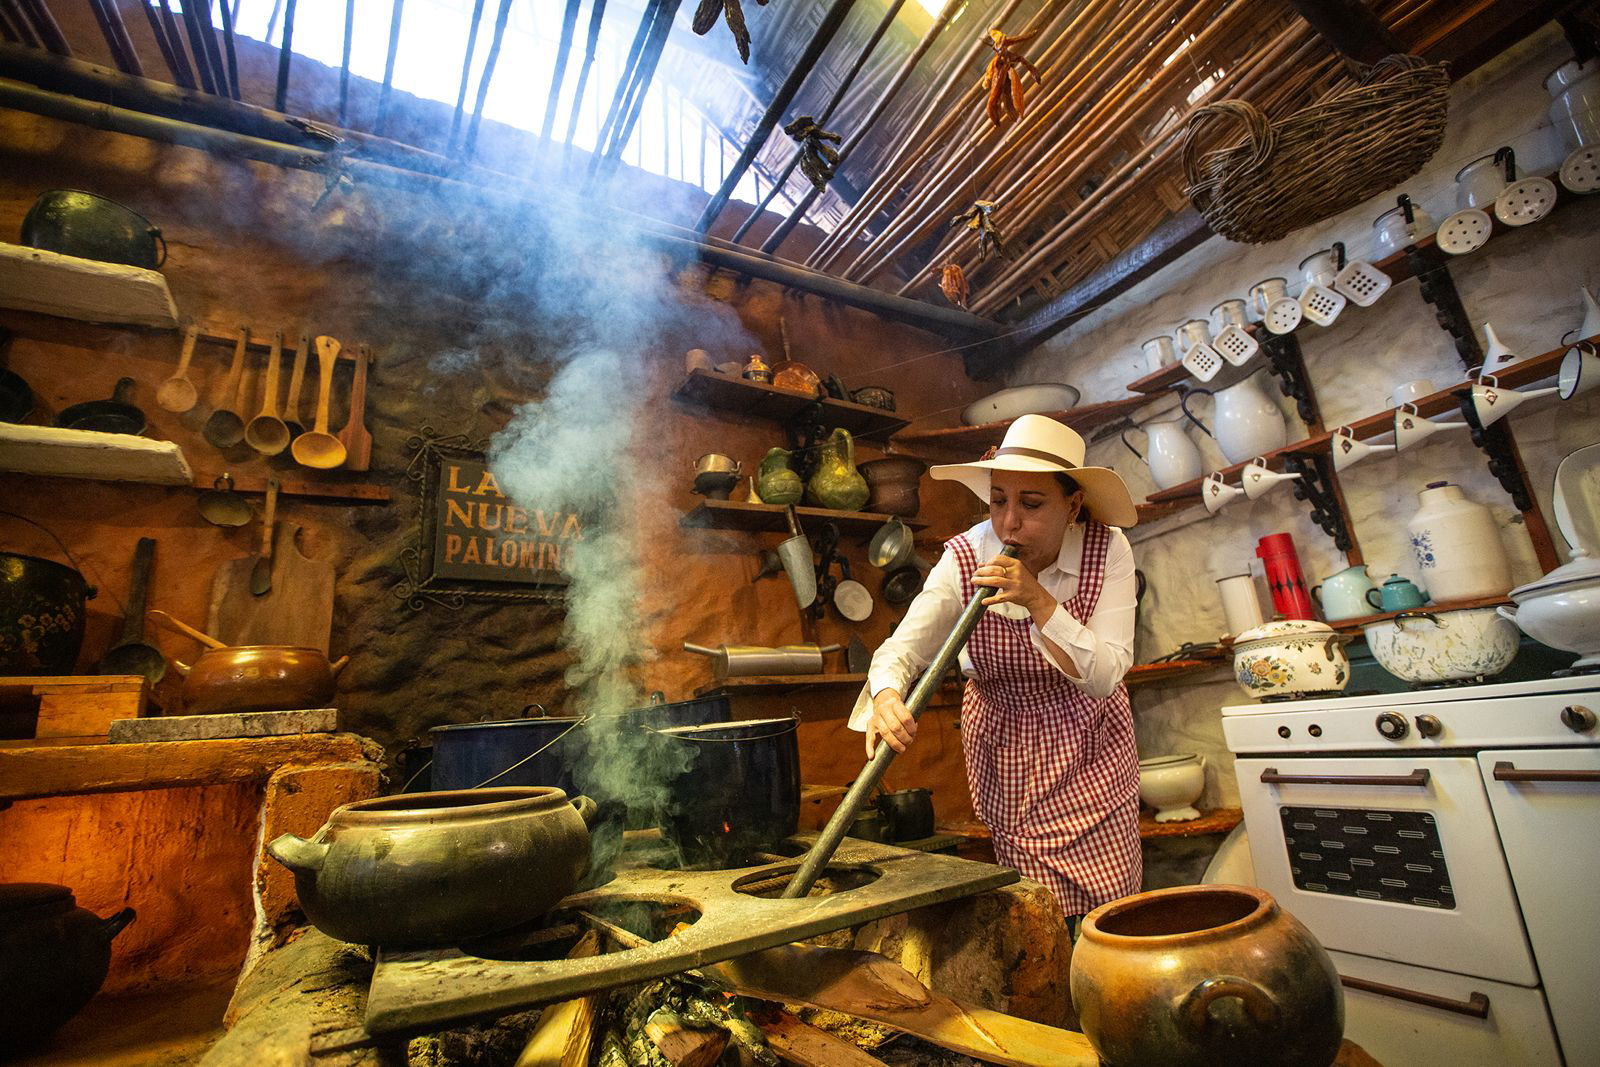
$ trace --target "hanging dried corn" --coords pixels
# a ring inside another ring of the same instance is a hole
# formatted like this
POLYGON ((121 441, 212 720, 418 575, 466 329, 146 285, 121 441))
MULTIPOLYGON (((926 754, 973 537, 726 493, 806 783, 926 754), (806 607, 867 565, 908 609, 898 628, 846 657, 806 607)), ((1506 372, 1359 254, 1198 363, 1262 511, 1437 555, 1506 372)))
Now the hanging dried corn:
POLYGON ((1016 46, 1032 40, 1037 34, 1038 30, 1009 37, 996 27, 988 31, 989 43, 995 54, 989 61, 980 87, 987 92, 987 112, 990 122, 997 128, 1023 116, 1026 110, 1026 101, 1020 67, 1033 75, 1036 87, 1042 85, 1042 77, 1035 66, 1015 50, 1016 46))
POLYGON ((811 116, 800 116, 784 127, 784 132, 800 146, 798 166, 819 193, 825 191, 828 183, 833 177, 840 157, 838 151, 828 145, 828 140, 838 145, 842 140, 841 135, 824 130, 811 116))

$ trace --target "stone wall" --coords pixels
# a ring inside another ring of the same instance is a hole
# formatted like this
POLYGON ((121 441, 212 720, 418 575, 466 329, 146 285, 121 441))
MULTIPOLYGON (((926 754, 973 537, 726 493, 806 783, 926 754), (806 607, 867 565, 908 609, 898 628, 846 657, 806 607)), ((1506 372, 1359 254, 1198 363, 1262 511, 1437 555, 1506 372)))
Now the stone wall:
MULTIPOLYGON (((1012 368, 1007 382, 1068 381, 1083 389, 1085 403, 1125 395, 1125 386, 1148 371, 1138 342, 1172 329, 1266 277, 1294 276, 1301 258, 1339 239, 1354 257, 1370 255, 1372 221, 1406 190, 1438 220, 1455 210, 1454 173, 1470 160, 1510 143, 1525 174, 1550 174, 1566 153, 1547 116, 1543 77, 1571 55, 1553 25, 1460 82, 1453 91, 1445 144, 1421 173, 1391 192, 1273 244, 1249 247, 1214 238, 1071 327, 1012 368)), ((1277 530, 1293 533, 1307 577, 1314 581, 1344 567, 1343 557, 1285 488, 1252 502, 1238 501, 1213 519, 1198 507, 1132 532, 1136 557, 1150 583, 1140 616, 1137 656, 1141 662, 1188 641, 1213 641, 1225 629, 1213 579, 1250 568, 1260 576, 1254 542, 1277 530)), ((1485 249, 1449 262, 1465 306, 1480 330, 1487 320, 1513 349, 1532 355, 1550 350, 1581 320, 1578 286, 1600 284, 1600 197, 1567 204, 1546 221, 1496 237, 1485 249)), ((1369 309, 1351 307, 1331 329, 1305 328, 1298 334, 1328 428, 1386 408, 1394 384, 1426 376, 1441 388, 1464 377, 1460 358, 1409 280, 1369 309)), ((1447 479, 1495 511, 1517 581, 1529 581, 1540 573, 1521 520, 1476 451, 1460 432, 1440 435, 1399 457, 1375 455, 1340 478, 1369 570, 1379 579, 1395 571, 1415 577, 1405 530, 1420 489, 1430 481, 1447 479)), ((1197 681, 1142 687, 1133 696, 1142 754, 1195 750, 1208 754, 1214 768, 1203 804, 1237 803, 1230 760, 1222 740, 1218 708, 1244 699, 1224 670, 1197 681)), ((1509 417, 1539 500, 1547 509, 1553 467, 1567 452, 1600 437, 1600 393, 1563 403, 1553 398, 1529 403, 1509 417)), ((1112 437, 1091 447, 1089 460, 1113 466, 1127 479, 1137 499, 1154 489, 1147 470, 1112 437)), ((1212 441, 1192 431, 1210 470, 1227 465, 1212 441)), ((1281 403, 1292 441, 1303 429, 1287 400, 1281 403)), ((1263 374, 1264 387, 1276 397, 1275 382, 1263 374)))

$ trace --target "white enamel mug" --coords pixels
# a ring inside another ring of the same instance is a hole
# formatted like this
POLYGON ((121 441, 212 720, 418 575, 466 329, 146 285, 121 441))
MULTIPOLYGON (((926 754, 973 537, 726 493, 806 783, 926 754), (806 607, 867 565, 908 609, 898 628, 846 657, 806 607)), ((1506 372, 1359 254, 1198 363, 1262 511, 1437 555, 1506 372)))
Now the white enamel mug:
POLYGON ((1390 395, 1391 406, 1397 408, 1407 404, 1413 404, 1420 399, 1437 391, 1436 387, 1431 379, 1422 378, 1401 383, 1394 388, 1390 395))
POLYGON ((1179 362, 1180 355, 1177 351, 1172 335, 1160 335, 1141 342, 1140 347, 1146 358, 1146 363, 1150 373, 1156 373, 1165 367, 1179 362))
POLYGON ((1252 310, 1258 320, 1265 319, 1268 311, 1274 302, 1288 296, 1288 283, 1284 277, 1275 277, 1262 280, 1251 287, 1248 293, 1252 310))
POLYGON ((1439 431, 1444 430, 1467 428, 1468 424, 1464 421, 1435 422, 1421 415, 1415 403, 1406 403, 1397 407, 1395 414, 1395 423, 1394 434, 1396 451, 1403 451, 1420 443, 1439 431))
POLYGON ((1508 183, 1507 166, 1514 167, 1514 159, 1508 159, 1511 150, 1507 147, 1502 147, 1495 152, 1478 158, 1461 168, 1455 176, 1458 208, 1491 210, 1496 200, 1508 183))
POLYGON ((1241 481, 1244 493, 1248 499, 1254 500, 1268 492, 1277 485, 1289 481, 1293 481, 1301 477, 1299 473, 1286 472, 1280 473, 1271 471, 1263 457, 1257 457, 1244 467, 1241 473, 1241 481))
POLYGON ((1229 326, 1235 326, 1242 329, 1249 324, 1246 303, 1243 299, 1231 298, 1221 302, 1211 309, 1209 316, 1209 323, 1213 336, 1220 334, 1229 326))
POLYGON ((1217 580, 1219 595, 1222 602, 1228 633, 1232 635, 1240 634, 1263 624, 1264 620, 1253 576, 1247 572, 1225 577, 1217 580))
POLYGON ((1191 319, 1179 326, 1176 332, 1179 350, 1185 354, 1198 345, 1208 343, 1211 338, 1209 324, 1205 319, 1191 319))
POLYGON ((1304 287, 1318 286, 1329 288, 1339 269, 1339 254, 1336 250, 1339 246, 1311 253, 1301 261, 1298 268, 1301 274, 1304 287))
POLYGON ((1355 438, 1351 427, 1338 427, 1332 435, 1330 444, 1336 471, 1341 471, 1376 452, 1392 452, 1397 450, 1397 445, 1372 445, 1355 438))
POLYGON ((1566 400, 1600 386, 1600 354, 1593 343, 1586 340, 1569 346, 1558 371, 1558 389, 1561 399, 1566 400))
POLYGON ((1435 232, 1437 228, 1433 218, 1415 203, 1411 203, 1411 222, 1406 221, 1404 204, 1385 211, 1374 222, 1374 249, 1378 254, 1373 258, 1380 259, 1401 251, 1409 245, 1435 232))

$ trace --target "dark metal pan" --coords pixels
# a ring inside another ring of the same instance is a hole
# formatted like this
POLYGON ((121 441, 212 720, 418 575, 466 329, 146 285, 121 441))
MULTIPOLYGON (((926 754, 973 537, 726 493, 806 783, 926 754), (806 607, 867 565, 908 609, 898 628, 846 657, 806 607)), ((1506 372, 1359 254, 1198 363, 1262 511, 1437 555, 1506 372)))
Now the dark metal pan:
POLYGON ((31 412, 34 405, 34 397, 30 387, 24 379, 10 370, 0 370, 0 422, 21 423, 31 412))
POLYGON ((110 399, 75 404, 62 411, 55 420, 56 425, 64 428, 136 435, 142 434, 147 425, 145 415, 139 408, 128 402, 135 384, 133 379, 125 377, 119 380, 110 399))

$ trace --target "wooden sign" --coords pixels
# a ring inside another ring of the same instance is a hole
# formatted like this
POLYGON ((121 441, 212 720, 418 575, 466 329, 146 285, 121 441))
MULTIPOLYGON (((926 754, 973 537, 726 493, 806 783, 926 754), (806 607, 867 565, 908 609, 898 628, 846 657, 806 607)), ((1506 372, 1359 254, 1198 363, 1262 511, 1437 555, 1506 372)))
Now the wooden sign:
POLYGON ((561 564, 582 547, 584 519, 561 508, 529 508, 508 498, 489 469, 481 443, 457 438, 416 438, 417 453, 407 473, 419 485, 419 539, 401 555, 408 579, 395 592, 414 609, 429 601, 457 608, 467 599, 546 599, 561 596, 567 583, 561 564))

